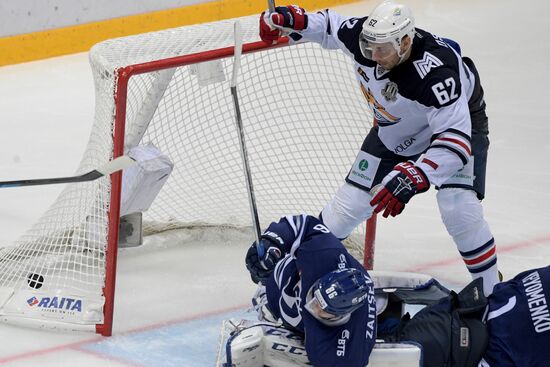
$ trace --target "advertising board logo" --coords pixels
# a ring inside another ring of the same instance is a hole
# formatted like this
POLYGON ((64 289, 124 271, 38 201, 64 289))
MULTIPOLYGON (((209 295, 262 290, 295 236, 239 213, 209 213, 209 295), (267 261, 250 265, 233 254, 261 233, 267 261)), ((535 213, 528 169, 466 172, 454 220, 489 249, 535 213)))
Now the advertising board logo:
POLYGON ((39 299, 34 296, 27 300, 27 302, 30 307, 35 307, 42 308, 54 311, 63 311, 82 312, 82 300, 62 297, 42 297, 39 299))

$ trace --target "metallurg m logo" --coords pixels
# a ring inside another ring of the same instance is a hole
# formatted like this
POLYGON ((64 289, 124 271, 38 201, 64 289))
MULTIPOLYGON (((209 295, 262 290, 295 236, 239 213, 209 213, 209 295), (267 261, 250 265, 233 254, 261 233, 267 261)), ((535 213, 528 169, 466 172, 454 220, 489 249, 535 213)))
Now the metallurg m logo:
POLYGON ((422 60, 417 60, 413 62, 414 66, 422 80, 428 74, 431 69, 438 67, 443 65, 443 62, 435 56, 425 51, 422 60))

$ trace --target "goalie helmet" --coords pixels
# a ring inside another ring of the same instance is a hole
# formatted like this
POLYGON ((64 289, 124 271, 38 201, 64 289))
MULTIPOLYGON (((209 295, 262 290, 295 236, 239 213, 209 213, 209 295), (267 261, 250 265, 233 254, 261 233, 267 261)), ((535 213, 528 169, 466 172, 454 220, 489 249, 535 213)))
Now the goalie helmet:
POLYGON ((401 42, 405 36, 409 36, 412 42, 415 30, 415 24, 413 14, 409 7, 401 4, 397 4, 392 1, 384 1, 373 10, 364 23, 363 27, 359 40, 361 51, 366 58, 372 59, 372 44, 377 44, 390 43, 397 52, 398 56, 402 58, 401 47, 401 42))
POLYGON ((319 279, 310 287, 306 296, 306 303, 305 307, 308 312, 324 324, 330 326, 337 326, 346 323, 350 318, 352 312, 363 306, 368 297, 369 292, 374 295, 373 284, 369 277, 361 271, 351 268, 346 268, 330 272, 319 279))

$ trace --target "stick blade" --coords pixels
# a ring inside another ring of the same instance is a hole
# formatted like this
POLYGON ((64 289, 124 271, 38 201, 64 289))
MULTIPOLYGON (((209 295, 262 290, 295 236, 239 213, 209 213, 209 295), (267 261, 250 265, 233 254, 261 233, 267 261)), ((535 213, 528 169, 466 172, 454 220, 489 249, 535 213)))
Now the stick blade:
POLYGON ((98 169, 97 171, 104 175, 109 175, 113 173, 124 169, 134 164, 135 160, 128 156, 121 156, 114 159, 98 169))
POLYGON ((235 43, 234 50, 234 62, 231 82, 230 87, 236 87, 237 79, 238 74, 241 62, 242 49, 243 45, 242 32, 242 28, 241 24, 238 19, 234 24, 234 39, 235 43))

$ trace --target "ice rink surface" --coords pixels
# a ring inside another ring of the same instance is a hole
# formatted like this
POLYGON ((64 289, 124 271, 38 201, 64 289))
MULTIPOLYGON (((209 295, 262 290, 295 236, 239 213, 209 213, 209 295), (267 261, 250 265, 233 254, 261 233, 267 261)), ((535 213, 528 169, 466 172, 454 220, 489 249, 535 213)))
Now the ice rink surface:
MULTIPOLYGON (((546 40, 550 2, 530 0, 528 7, 511 0, 462 1, 436 0, 404 1, 413 8, 418 27, 460 42, 464 55, 472 57, 480 72, 488 106, 491 144, 488 166, 485 214, 496 239, 500 267, 506 279, 526 269, 550 264, 550 172, 548 168, 550 153, 550 132, 548 101, 550 43, 546 40)), ((0 365, 17 366, 194 366, 214 365, 220 321, 245 309, 254 288, 243 266, 245 249, 252 240, 250 234, 236 231, 187 233, 184 238, 167 236, 151 239, 141 248, 121 250, 119 254, 113 337, 106 338, 91 334, 58 333, 0 325, 0 365)), ((93 80, 85 53, 0 68, 0 180, 33 177, 69 176, 77 167, 90 133, 94 109, 93 80)), ((375 269, 428 273, 455 287, 467 284, 469 276, 439 217, 434 189, 411 200, 403 215, 387 220, 379 218, 375 269)), ((17 238, 48 208, 62 188, 54 186, 0 190, 0 244, 4 245, 17 238)), ((365 16, 377 2, 364 1, 333 9, 343 14, 365 16)))

